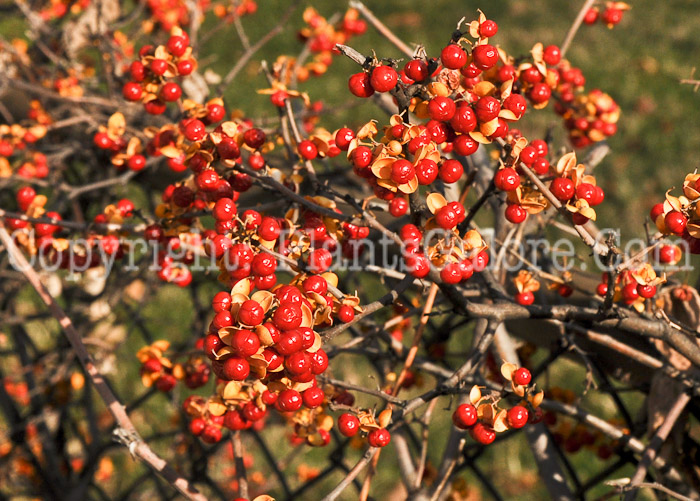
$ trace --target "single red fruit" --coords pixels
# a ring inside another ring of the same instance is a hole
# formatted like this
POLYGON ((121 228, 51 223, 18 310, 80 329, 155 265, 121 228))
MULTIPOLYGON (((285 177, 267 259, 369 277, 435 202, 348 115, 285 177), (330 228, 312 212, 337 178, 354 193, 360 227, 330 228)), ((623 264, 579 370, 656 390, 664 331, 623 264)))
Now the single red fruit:
POLYGON ((383 65, 374 68, 371 73, 370 82, 373 89, 378 92, 387 92, 391 90, 396 86, 398 79, 397 72, 392 67, 383 65))
POLYGON ((496 22, 492 20, 488 20, 483 21, 479 26, 479 33, 480 37, 488 38, 496 35, 498 30, 498 26, 496 22))
POLYGON ((523 367, 521 367, 514 372, 512 377, 513 381, 516 385, 525 386, 529 384, 531 380, 531 374, 529 370, 523 367))
POLYGON ((378 428, 380 429, 375 429, 370 432, 367 437, 369 445, 373 447, 384 447, 390 443, 391 437, 389 431, 383 428, 378 428))
POLYGON ((685 215, 678 211, 671 211, 666 214, 664 221, 666 228, 676 235, 682 235, 686 227, 687 223, 687 219, 685 215))
POLYGON ((495 439, 495 432, 490 426, 477 422, 470 430, 470 434, 474 440, 478 442, 483 445, 488 445, 492 443, 495 439))
POLYGON ((529 411, 523 406, 517 405, 508 410, 507 415, 507 421, 510 427, 516 429, 522 428, 527 424, 529 416, 529 411))
POLYGON ((159 95, 164 101, 169 102, 177 101, 182 95, 182 91, 181 86, 174 82, 167 82, 161 89, 159 95))
POLYGON ((474 110, 478 120, 482 123, 489 122, 498 116, 501 108, 500 102, 496 98, 489 96, 484 96, 475 103, 474 110))
POLYGON ((355 415, 348 413, 343 413, 338 419, 338 428, 341 434, 347 437, 351 437, 355 436, 358 432, 360 428, 360 424, 359 420, 355 415))
POLYGON ((226 379, 240 381, 244 380, 249 374, 250 370, 248 362, 244 358, 234 355, 224 360, 222 368, 222 374, 226 379))
POLYGON ((550 190, 558 200, 564 202, 569 200, 573 197, 575 193, 575 189, 573 181, 568 178, 558 177, 551 181, 550 190))
POLYGON ((546 64, 550 66, 555 66, 560 62, 561 58, 561 52, 558 46, 554 45, 549 45, 544 49, 543 58, 546 64))
POLYGON ((451 98, 443 96, 436 96, 429 101, 428 108, 428 113, 432 119, 445 122, 451 120, 456 111, 456 107, 455 103, 451 98))
POLYGON ((416 176, 415 169, 412 163, 407 160, 403 159, 398 159, 392 164, 391 175, 391 180, 398 185, 406 184, 416 176))
POLYGON ((462 165, 458 160, 454 159, 448 159, 443 162, 439 169, 439 175, 442 180, 446 183, 453 183, 459 180, 463 173, 463 169, 462 165))
POLYGON ((299 143, 297 147, 298 151, 302 158, 307 160, 311 160, 315 159, 318 155, 318 150, 316 146, 312 141, 308 140, 304 140, 299 143))
POLYGON ((519 224, 525 221, 527 217, 528 213, 526 209, 522 205, 518 204, 508 204, 505 211, 505 216, 508 221, 515 224, 519 224))
POLYGON ((390 201, 389 206, 389 211, 392 216, 397 217, 403 216, 407 212, 409 205, 405 198, 397 197, 390 201))
POLYGON ((639 296, 640 296, 647 299, 652 298, 656 293, 656 287, 652 285, 645 285, 639 284, 637 285, 637 289, 639 296))
POLYGON ((471 404, 460 404, 452 414, 452 421, 456 427, 464 430, 468 429, 476 424, 478 417, 476 408, 471 404))
POLYGON ((473 48, 472 55, 473 61, 476 67, 484 71, 488 70, 496 65, 498 58, 498 52, 495 47, 489 44, 483 44, 473 48))
POLYGON ((197 119, 191 119, 185 127, 184 133, 186 138, 191 141, 201 141, 206 135, 206 131, 205 126, 203 122, 197 119))
POLYGON ((352 94, 358 97, 367 98, 374 94, 375 90, 370 81, 370 74, 364 72, 354 74, 350 78, 348 84, 349 89, 352 94))
POLYGON ((514 168, 506 167, 499 170, 496 174, 494 178, 494 183, 496 187, 500 190, 505 191, 512 191, 517 189, 520 184, 520 177, 514 168))
POLYGON ((351 306, 347 305, 343 305, 338 309, 337 316, 341 322, 346 323, 352 322, 354 320, 355 314, 354 310, 351 306))
POLYGON ((535 299, 534 294, 530 291, 524 291, 516 294, 515 297, 515 301, 519 304, 525 306, 533 304, 535 299))
POLYGON ((141 98, 142 94, 142 86, 135 82, 128 82, 123 86, 122 91, 123 96, 126 100, 133 101, 137 101, 141 98))
POLYGON ((450 44, 442 49, 440 58, 443 65, 444 66, 449 69, 460 69, 467 63, 467 54, 458 44, 450 44))

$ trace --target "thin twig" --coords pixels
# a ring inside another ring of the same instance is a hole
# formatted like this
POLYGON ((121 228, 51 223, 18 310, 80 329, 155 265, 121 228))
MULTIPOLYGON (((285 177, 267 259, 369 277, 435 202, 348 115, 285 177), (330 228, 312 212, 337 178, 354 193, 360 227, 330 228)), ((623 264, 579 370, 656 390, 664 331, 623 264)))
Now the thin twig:
POLYGON ((117 398, 96 366, 94 361, 82 341, 71 320, 54 299, 41 281, 38 274, 30 265, 22 253, 17 247, 1 221, 0 224, 0 237, 7 251, 61 326, 76 355, 95 388, 114 418, 117 425, 115 435, 121 443, 128 447, 131 454, 144 462, 188 499, 203 501, 207 499, 183 477, 168 465, 166 461, 158 456, 139 435, 125 410, 124 406, 117 398))

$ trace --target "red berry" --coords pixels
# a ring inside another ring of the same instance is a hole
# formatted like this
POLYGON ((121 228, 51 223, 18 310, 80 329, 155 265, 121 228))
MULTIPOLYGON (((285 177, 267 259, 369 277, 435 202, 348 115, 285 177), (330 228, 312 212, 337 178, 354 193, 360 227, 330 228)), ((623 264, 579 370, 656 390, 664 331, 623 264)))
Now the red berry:
POLYGON ((492 96, 484 96, 475 104, 474 109, 478 120, 483 123, 488 122, 497 117, 501 109, 500 102, 492 96))
POLYGON ((505 216, 508 221, 515 224, 519 224, 525 221, 527 217, 528 213, 526 209, 522 205, 518 204, 508 204, 505 211, 505 216))
POLYGON ((534 84, 530 90, 528 94, 530 98, 535 104, 539 104, 547 102, 551 96, 551 90, 549 86, 544 83, 540 82, 534 84))
POLYGON ((110 149, 114 145, 114 141, 110 138, 106 132, 99 132, 94 135, 93 141, 96 146, 101 149, 110 149))
POLYGON ((656 203, 652 208, 650 212, 650 218, 655 222, 659 215, 662 215, 664 211, 664 207, 663 203, 656 203))
POLYGON ((123 96, 126 100, 133 101, 137 101, 141 98, 142 94, 142 86, 135 82, 127 82, 123 87, 122 92, 123 96))
POLYGON ((230 310, 232 305, 232 299, 230 293, 225 291, 221 291, 216 293, 212 300, 212 307, 216 313, 225 310, 230 310))
POLYGON ((496 174, 494 178, 494 183, 496 187, 500 190, 505 191, 512 191, 517 189, 520 184, 520 177, 514 168, 507 167, 499 170, 496 174))
POLYGON ((315 408, 319 406, 323 403, 325 397, 325 393, 321 388, 317 387, 312 387, 305 390, 302 394, 302 400, 304 405, 308 408, 315 408))
POLYGON ((392 164, 391 175, 391 180, 398 185, 406 184, 416 176, 415 169, 412 163, 407 160, 403 159, 398 159, 392 164))
POLYGON ((416 278, 423 278, 428 274, 430 270, 430 266, 428 258, 424 255, 415 253, 409 255, 405 257, 405 261, 409 272, 416 278))
POLYGON ((636 282, 625 285, 622 289, 622 294, 624 301, 628 304, 632 303, 638 299, 639 295, 636 282))
POLYGON ((153 59, 149 65, 150 70, 156 75, 161 76, 167 71, 168 65, 167 61, 160 59, 153 59))
POLYGON ((572 180, 568 178, 558 177, 553 179, 550 186, 550 189, 553 195, 559 200, 563 202, 570 200, 574 196, 575 192, 575 188, 572 180))
POLYGON ((390 201, 389 206, 389 211, 392 216, 397 217, 403 216, 407 212, 409 205, 405 198, 397 197, 390 201))
POLYGON ((30 186, 26 186, 17 191, 16 198, 19 208, 22 212, 26 211, 36 196, 36 191, 30 186))
POLYGON ((345 127, 338 130, 335 135, 335 142, 337 147, 343 151, 347 151, 349 147, 350 142, 355 138, 355 133, 350 129, 345 127))
POLYGON ((339 432, 343 435, 347 437, 351 437, 355 436, 358 432, 360 428, 360 424, 359 420, 355 415, 348 413, 343 413, 338 419, 338 426, 339 432))
POLYGON ((656 287, 652 285, 645 285, 639 284, 637 285, 637 289, 639 296, 640 296, 647 299, 652 298, 656 293, 656 287))
POLYGON ((452 262, 447 264, 446 264, 440 272, 440 276, 442 281, 449 284, 456 284, 460 282, 463 278, 463 270, 459 263, 452 262))
POLYGON ((439 169, 439 175, 442 180, 446 183, 453 183, 457 181, 461 177, 463 173, 463 169, 462 165, 458 160, 452 159, 448 159, 443 162, 439 169))
POLYGON ((261 305, 256 300, 245 300, 240 306, 237 315, 238 321, 247 326, 255 326, 259 325, 263 322, 265 313, 261 305))
POLYGON ((454 151, 461 156, 468 156, 476 152, 480 144, 472 138, 468 134, 464 134, 459 136, 453 141, 454 151))
POLYGON ((234 355, 224 360, 222 368, 222 375, 228 380, 243 381, 249 374, 250 370, 248 362, 244 358, 234 355))
POLYGON ((243 329, 235 332, 231 340, 232 341, 231 345, 240 356, 247 358, 257 353, 260 347, 260 342, 258 336, 254 333, 248 330, 243 329))
POLYGON ((226 112, 224 106, 219 104, 213 103, 207 105, 207 114, 206 118, 208 123, 215 123, 221 121, 225 116, 226 112))
POLYGON ((178 57, 182 56, 185 52, 188 46, 188 42, 186 38, 181 36, 171 36, 168 40, 166 46, 168 50, 173 56, 178 57))
POLYGON ((339 320, 344 323, 349 323, 353 321, 355 316, 354 310, 351 306, 347 305, 343 305, 338 309, 337 316, 339 320))
POLYGON ((495 432, 490 426, 477 422, 470 430, 470 434, 474 440, 478 442, 483 445, 487 445, 492 443, 495 439, 495 432))
POLYGON ((310 270, 316 273, 322 273, 328 270, 332 263, 333 257, 329 250, 324 248, 313 249, 309 255, 308 261, 308 265, 310 270))
POLYGON ((261 252, 255 256, 251 264, 251 269, 254 274, 258 276, 267 276, 275 272, 277 265, 277 261, 275 257, 267 253, 261 252))
POLYGON ((595 8, 590 8, 586 13, 583 20, 584 23, 589 25, 593 24, 598 20, 599 12, 598 8, 593 7, 595 8))
POLYGON ((215 219, 221 221, 231 220, 237 212, 236 206, 232 199, 225 197, 218 200, 215 205, 212 213, 215 219))
POLYGON ((279 341, 275 344, 275 348, 280 355, 286 356, 296 352, 302 349, 302 338, 300 333, 297 329, 285 332, 280 337, 279 341))
POLYGON ((560 62, 561 58, 561 52, 558 46, 554 45, 548 45, 544 50, 543 58, 545 63, 550 66, 555 66, 560 62))
POLYGON ((523 367, 521 367, 514 372, 512 377, 515 384, 521 386, 525 386, 529 384, 531 380, 531 374, 529 370, 523 367))
POLYGON ((442 96, 436 96, 429 101, 428 108, 428 113, 432 119, 445 122, 451 120, 456 111, 456 106, 454 102, 451 98, 442 96))
POLYGON ((415 59, 406 63, 404 70, 405 74, 412 80, 418 82, 425 80, 428 76, 428 66, 426 62, 422 60, 415 59))
POLYGON ((670 231, 678 235, 682 235, 687 223, 687 219, 685 215, 678 211, 671 211, 666 214, 664 219, 665 227, 670 231))
POLYGON ((598 284, 597 288, 596 289, 596 293, 601 296, 606 296, 608 289, 608 284, 603 282, 603 283, 598 284))
POLYGON ((374 68, 371 73, 370 82, 373 89, 378 92, 387 92, 391 90, 396 86, 398 79, 397 72, 392 67, 383 65, 374 68))
POLYGON ((276 407, 282 412, 292 412, 296 411, 300 409, 303 403, 302 397, 298 391, 290 389, 287 389, 280 392, 276 403, 276 407))
POLYGON ((617 8, 613 7, 607 7, 603 12, 601 16, 602 21, 609 26, 615 25, 619 23, 622 19, 623 11, 617 8))
POLYGON ((378 428, 380 429, 375 429, 370 432, 367 437, 369 445, 373 447, 384 447, 390 443, 391 437, 389 431, 383 428, 378 428))
POLYGON ((246 145, 253 149, 257 149, 262 147, 265 143, 266 139, 266 134, 260 129, 256 128, 252 128, 245 131, 243 138, 246 145))
POLYGON ((415 168, 417 177, 419 184, 423 185, 427 185, 432 183, 437 179, 439 170, 437 164, 432 160, 428 159, 424 159, 419 162, 415 168))
POLYGON ((195 64, 193 60, 182 60, 177 63, 177 71, 179 75, 185 76, 191 74, 195 67, 195 64))
POLYGON ((312 141, 308 140, 303 140, 298 145, 298 151, 302 158, 307 160, 311 160, 315 159, 318 155, 318 150, 316 146, 312 141))
POLYGON ((275 218, 269 217, 264 217, 258 227, 257 232, 260 237, 264 240, 268 241, 272 241, 276 240, 279 236, 281 232, 281 228, 279 222, 275 218))
POLYGON ((195 119, 191 119, 187 124, 184 131, 185 136, 188 140, 193 141, 201 141, 206 135, 206 131, 204 123, 202 121, 195 119))
POLYGON ((492 20, 484 20, 479 26, 479 33, 480 37, 488 38, 493 36, 497 33, 498 29, 497 23, 492 20))
POLYGON ((457 108, 454 115, 450 121, 451 125, 455 131, 463 134, 467 134, 475 130, 477 123, 477 118, 475 113, 471 106, 465 104, 458 107, 457 108))
POLYGON ((444 66, 449 69, 460 69, 467 63, 467 54, 459 45, 451 43, 442 49, 440 58, 443 65, 444 66))
POLYGON ((127 164, 128 168, 133 171, 139 171, 146 167, 146 160, 144 156, 139 154, 134 154, 128 159, 127 164))
POLYGON ((172 82, 168 82, 161 88, 160 92, 160 96, 164 101, 171 102, 178 100, 181 96, 182 92, 181 87, 176 83, 172 82))
POLYGON ((451 229, 455 227, 458 223, 458 218, 456 212, 448 206, 444 206, 437 211, 435 215, 435 220, 438 225, 442 228, 447 229, 451 229))
POLYGON ((527 107, 527 101, 521 94, 513 93, 503 101, 502 107, 509 110, 513 112, 517 118, 521 118, 526 111, 527 107))
POLYGON ((367 98, 374 94, 375 90, 370 81, 370 75, 364 71, 351 76, 348 83, 349 89, 353 95, 363 98, 367 98))
POLYGON ((523 291, 525 292, 520 292, 515 295, 515 299, 518 304, 526 306, 533 304, 535 299, 534 294, 530 291, 523 291))
POLYGON ((484 71, 485 71, 495 66, 498 60, 498 52, 496 48, 489 44, 483 44, 473 48, 472 55, 473 61, 476 67, 484 71))
POLYGON ((275 311, 273 315, 272 320, 275 326, 283 330, 288 330, 295 329, 300 326, 303 319, 303 315, 301 307, 299 304, 289 301, 285 301, 280 303, 279 307, 275 311))
POLYGON ((460 404, 452 414, 452 421, 456 427, 465 430, 475 425, 478 417, 476 408, 471 404, 460 404))
POLYGON ((518 429, 523 427, 528 423, 529 413, 526 407, 519 405, 517 405, 508 410, 507 415, 507 420, 508 424, 511 428, 518 429))

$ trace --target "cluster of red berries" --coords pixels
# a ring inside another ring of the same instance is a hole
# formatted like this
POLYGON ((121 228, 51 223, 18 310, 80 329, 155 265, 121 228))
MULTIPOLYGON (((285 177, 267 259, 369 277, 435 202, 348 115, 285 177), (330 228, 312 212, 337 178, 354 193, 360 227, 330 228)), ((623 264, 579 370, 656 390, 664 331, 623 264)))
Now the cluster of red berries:
POLYGON ((39 14, 41 18, 46 22, 62 18, 69 13, 73 15, 79 14, 87 8, 90 4, 92 0, 79 0, 75 1, 67 0, 50 0, 47 5, 40 9, 39 14))
POLYGON ((211 369, 202 356, 197 354, 189 356, 184 363, 173 363, 166 353, 170 346, 169 341, 161 340, 142 348, 137 352, 137 357, 141 363, 141 380, 146 387, 155 386, 159 391, 166 392, 171 391, 179 380, 183 381, 188 388, 195 389, 205 385, 209 380, 211 369))
POLYGON ((574 89, 575 82, 567 80, 569 73, 561 67, 560 71, 562 83, 559 87, 559 95, 560 99, 555 105, 555 111, 563 117, 565 126, 569 132, 569 138, 573 146, 577 148, 582 148, 611 136, 617 132, 617 124, 620 114, 620 108, 612 97, 598 89, 594 89, 587 94, 575 94, 574 89))
MULTIPOLYGON (((673 235, 681 237, 685 243, 684 247, 692 254, 700 254, 700 206, 697 202, 700 197, 700 173, 688 173, 685 178, 683 184, 683 195, 676 197, 667 193, 665 202, 654 204, 650 212, 650 217, 660 232, 664 235, 673 235)), ((680 260, 680 249, 676 246, 665 245, 660 247, 658 258, 661 263, 674 264, 680 260)))
POLYGON ((366 24, 364 20, 360 19, 358 10, 352 8, 347 10, 342 20, 335 24, 331 24, 312 7, 307 7, 303 14, 303 19, 307 25, 298 32, 299 39, 306 44, 313 55, 312 59, 301 66, 295 65, 296 78, 300 81, 305 81, 311 76, 319 76, 325 73, 332 62, 333 56, 340 54, 335 48, 335 44, 344 44, 353 37, 362 34, 366 31, 366 24))
POLYGON ((212 10, 215 16, 222 19, 225 19, 229 22, 233 22, 235 18, 239 18, 257 13, 258 5, 255 0, 242 0, 235 3, 225 2, 218 3, 213 6, 212 10))
MULTIPOLYGON (((45 124, 40 122, 35 125, 24 127, 17 124, 0 124, 0 178, 8 177, 14 173, 20 176, 30 178, 44 178, 48 175, 49 170, 46 156, 42 153, 31 150, 27 146, 35 143, 46 135, 47 129, 45 124)), ((32 108, 29 113, 30 117, 39 115, 38 109, 32 108)))
POLYGON ((146 157, 144 153, 141 141, 138 137, 132 136, 127 141, 126 132, 126 122, 122 112, 116 112, 109 118, 107 126, 99 126, 98 130, 93 137, 93 144, 100 149, 108 152, 110 156, 110 161, 117 169, 122 170, 127 168, 133 171, 139 171, 145 168, 146 164, 146 157))
MULTIPOLYGON (((665 275, 658 276, 650 263, 644 263, 631 270, 625 270, 615 277, 613 296, 613 301, 617 302, 621 302, 640 311, 644 309, 644 301, 652 298, 656 295, 657 287, 665 282, 665 275)), ((609 274, 606 272, 602 274, 601 281, 596 288, 596 292, 599 296, 604 297, 608 294, 609 288, 609 274)), ((673 252, 673 247, 669 246, 673 252)))
MULTIPOLYGON (((497 433, 512 429, 520 429, 533 420, 530 416, 540 416, 538 412, 530 413, 528 407, 536 411, 543 397, 542 393, 528 395, 527 402, 512 406, 507 410, 498 408, 499 401, 492 398, 483 396, 479 387, 474 385, 470 393, 470 403, 464 403, 459 405, 452 414, 453 424, 459 429, 468 430, 473 439, 483 445, 491 444, 495 439, 497 433)), ((503 375, 510 381, 515 392, 522 397, 526 394, 532 378, 530 372, 525 368, 517 368, 511 364, 504 364, 502 371, 503 375)))
POLYGON ((391 418, 391 410, 388 409, 381 412, 376 418, 372 412, 365 411, 351 412, 346 412, 340 415, 338 419, 338 431, 346 437, 351 438, 357 436, 359 432, 366 433, 366 439, 368 444, 372 447, 384 447, 390 443, 391 439, 391 434, 386 427, 389 423, 391 418))
MULTIPOLYGON (((476 40, 469 55, 461 45, 462 33, 455 34, 453 41, 442 50, 440 60, 443 66, 441 71, 436 60, 417 59, 409 61, 396 79, 391 67, 377 66, 368 73, 354 75, 350 82, 351 91, 357 96, 368 97, 375 90, 379 92, 391 90, 397 85, 429 84, 432 79, 447 84, 448 91, 426 101, 414 99, 416 116, 449 121, 453 133, 469 135, 478 142, 488 142, 492 139, 507 136, 509 123, 520 119, 526 111, 528 101, 537 109, 545 107, 554 93, 557 98, 557 111, 564 119, 574 145, 579 148, 614 134, 619 116, 619 107, 609 96, 597 90, 586 95, 582 93, 585 80, 580 70, 561 58, 558 46, 537 44, 532 48, 530 61, 518 61, 488 43, 490 37, 497 33, 497 24, 481 14, 479 20, 469 24, 469 34, 476 40), (373 77, 375 70, 380 74, 373 77)), ((447 141, 452 135, 448 127, 447 141)))
POLYGON ((585 166, 577 163, 575 153, 569 153, 561 157, 555 166, 551 166, 546 157, 548 149, 546 143, 541 140, 534 140, 529 146, 526 139, 521 137, 512 143, 509 155, 494 176, 494 184, 497 189, 507 193, 507 204, 504 216, 511 222, 517 224, 524 222, 529 214, 537 214, 549 206, 549 202, 530 179, 523 174, 521 165, 525 165, 544 180, 549 180, 549 190, 566 208, 571 215, 572 222, 577 225, 583 225, 589 220, 596 220, 596 214, 593 208, 604 201, 604 192, 592 175, 586 174, 585 166))
POLYGON ((584 15, 583 22, 588 25, 592 25, 599 21, 600 21, 608 26, 608 28, 612 28, 621 22, 624 12, 630 9, 630 7, 628 3, 616 1, 607 1, 603 10, 601 13, 599 6, 595 6, 589 9, 584 15))
POLYGON ((155 47, 151 45, 143 46, 139 51, 140 60, 132 62, 129 69, 131 81, 125 83, 122 89, 123 97, 129 101, 140 101, 144 103, 144 107, 147 112, 154 115, 159 115, 165 112, 167 103, 177 101, 182 97, 182 88, 178 83, 170 80, 176 77, 188 76, 196 67, 196 62, 192 55, 188 34, 176 26, 171 30, 171 35, 165 46, 161 45, 155 47))

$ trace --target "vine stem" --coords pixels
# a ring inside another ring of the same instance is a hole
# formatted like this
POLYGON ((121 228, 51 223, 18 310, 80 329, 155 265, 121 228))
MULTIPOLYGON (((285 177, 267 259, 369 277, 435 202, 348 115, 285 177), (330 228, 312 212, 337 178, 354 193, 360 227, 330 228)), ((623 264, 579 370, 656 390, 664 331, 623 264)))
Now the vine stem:
POLYGON ((42 283, 38 274, 31 266, 16 245, 2 223, 0 221, 0 239, 15 265, 23 274, 49 309, 53 317, 57 320, 77 357, 101 398, 114 418, 117 426, 114 432, 115 438, 128 448, 133 457, 137 458, 144 462, 188 499, 196 501, 204 501, 208 499, 203 495, 165 461, 156 454, 142 439, 129 417, 124 406, 112 391, 103 375, 98 370, 92 357, 87 350, 80 336, 71 320, 42 283))
POLYGON ((588 10, 592 7, 596 0, 586 0, 580 10, 572 25, 567 33, 563 43, 560 48, 561 53, 561 57, 564 58, 566 53, 572 42, 583 21, 586 14, 588 10))

